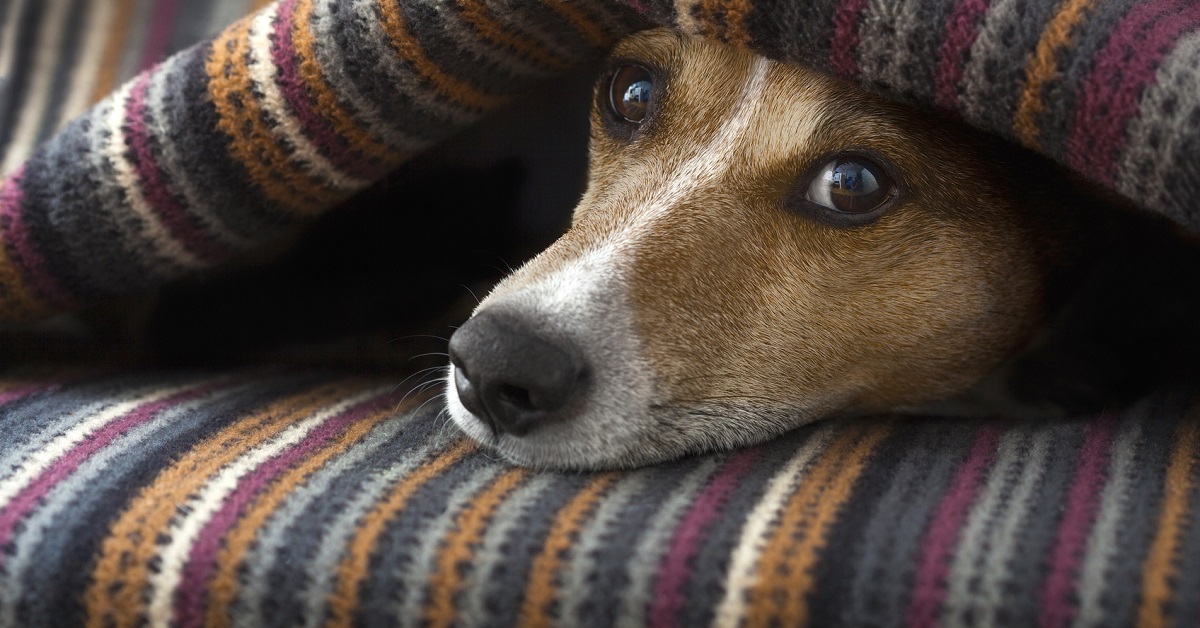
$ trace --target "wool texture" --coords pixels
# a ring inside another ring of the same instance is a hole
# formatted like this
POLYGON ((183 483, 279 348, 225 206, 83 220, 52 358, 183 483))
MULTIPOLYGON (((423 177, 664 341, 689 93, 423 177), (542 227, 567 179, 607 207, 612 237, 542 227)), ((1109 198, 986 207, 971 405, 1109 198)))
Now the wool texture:
POLYGON ((1200 10, 1185 0, 895 0, 627 0, 510 2, 401 0, 283 0, 270 4, 243 0, 159 1, 139 15, 132 0, 104 1, 10 2, 3 23, 14 35, 2 43, 0 141, 4 178, 0 188, 0 320, 28 320, 114 295, 144 292, 176 277, 197 275, 336 204, 543 78, 577 69, 624 35, 657 23, 752 49, 772 58, 828 72, 893 98, 936 109, 1035 149, 1143 206, 1198 230, 1195 200, 1200 180, 1200 80, 1197 76, 1200 10), (216 23, 256 8, 260 10, 218 31, 216 23), (187 49, 178 48, 207 30, 218 32, 187 49))

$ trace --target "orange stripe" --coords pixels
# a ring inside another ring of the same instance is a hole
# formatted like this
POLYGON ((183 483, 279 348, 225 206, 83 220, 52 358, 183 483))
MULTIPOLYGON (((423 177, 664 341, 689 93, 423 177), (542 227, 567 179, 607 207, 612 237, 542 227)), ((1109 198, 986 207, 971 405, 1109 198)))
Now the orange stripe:
POLYGON ((410 32, 398 2, 380 0, 376 3, 380 11, 382 24, 387 35, 396 52, 412 65, 422 77, 430 81, 438 92, 448 98, 473 108, 481 110, 490 109, 504 102, 503 98, 486 93, 464 81, 454 77, 445 72, 427 56, 410 32))
POLYGON ((564 0, 547 0, 546 5, 568 21, 573 28, 584 36, 592 47, 598 49, 607 49, 613 45, 620 35, 614 35, 609 32, 589 16, 587 12, 572 2, 564 0))
POLYGON ((277 401, 251 416, 240 419, 190 450, 174 464, 160 473, 154 482, 143 488, 117 521, 112 524, 93 573, 92 584, 84 595, 89 627, 99 628, 105 626, 134 626, 142 622, 151 567, 162 548, 158 537, 169 529, 180 505, 199 490, 222 468, 323 405, 344 396, 344 387, 323 386, 312 391, 277 401))
POLYGON ((573 539, 577 538, 586 516, 592 511, 594 506, 617 478, 617 474, 610 473, 597 476, 562 509, 558 512, 542 551, 533 563, 520 615, 517 624, 527 628, 549 627, 556 622, 550 613, 551 606, 558 596, 555 584, 562 566, 563 558, 571 547, 573 539))
POLYGON ((1193 469, 1197 451, 1197 439, 1200 434, 1200 424, 1195 416, 1182 427, 1178 439, 1179 445, 1172 454, 1164 484, 1164 499, 1158 530, 1143 566, 1143 583, 1138 626, 1163 626, 1168 624, 1166 609, 1172 602, 1172 583, 1177 577, 1181 533, 1188 524, 1189 496, 1194 489, 1193 469))
POLYGON ((252 11, 256 12, 266 7, 271 4, 275 0, 254 0, 252 4, 252 11))
POLYGON ((217 557, 217 566, 209 583, 205 626, 229 626, 232 620, 229 608, 235 600, 238 592, 238 572, 256 536, 268 519, 293 492, 314 472, 325 466, 331 459, 342 454, 385 420, 395 415, 400 410, 389 405, 351 424, 329 444, 273 482, 265 492, 259 496, 229 532, 217 557))
POLYGON ((812 570, 826 541, 827 530, 832 526, 841 507, 849 499, 854 485, 875 448, 890 432, 890 426, 859 424, 843 430, 801 483, 786 505, 778 524, 762 551, 756 581, 747 593, 749 599, 747 625, 802 625, 808 622, 807 596, 814 584, 812 570))
POLYGON ((313 0, 300 0, 294 9, 292 31, 293 46, 300 62, 299 71, 306 88, 313 97, 316 111, 330 123, 337 135, 346 140, 355 151, 376 159, 385 165, 399 165, 407 156, 394 150, 370 136, 341 106, 338 95, 326 81, 316 54, 316 38, 311 30, 313 0))
POLYGON ((282 206, 304 212, 309 212, 330 206, 344 195, 311 179, 278 141, 264 119, 259 100, 254 94, 253 82, 248 68, 249 34, 252 20, 248 18, 236 23, 224 31, 215 41, 206 68, 210 80, 209 91, 219 116, 218 127, 230 137, 230 153, 241 164, 255 184, 270 198, 282 206))
POLYGON ((108 27, 110 31, 109 39, 102 54, 102 60, 99 64, 90 99, 90 104, 96 103, 114 90, 119 79, 117 75, 124 47, 127 43, 130 27, 133 17, 136 0, 120 0, 112 22, 108 27))
POLYGON ((425 623, 430 628, 450 628, 458 618, 458 610, 455 603, 457 594, 464 588, 464 567, 471 563, 473 553, 484 533, 495 511, 508 495, 531 474, 527 469, 511 469, 500 476, 484 491, 473 498, 470 506, 456 517, 454 530, 443 540, 442 549, 437 558, 435 571, 429 579, 429 599, 425 611, 425 623))
POLYGON ((1039 147, 1037 117, 1045 111, 1045 104, 1041 97, 1044 86, 1059 75, 1056 58, 1059 51, 1070 44, 1072 32, 1094 0, 1067 0, 1046 28, 1027 66, 1025 83, 1014 119, 1014 132, 1018 139, 1027 146, 1035 149, 1039 147))
POLYGON ((519 55, 549 68, 560 69, 568 66, 564 60, 543 50, 541 46, 525 37, 511 33, 511 28, 499 23, 492 18, 491 11, 484 2, 477 0, 459 0, 463 18, 469 22, 486 38, 499 45, 510 48, 519 55))
POLYGON ((364 517, 355 537, 350 543, 348 554, 338 567, 336 588, 329 601, 330 617, 326 625, 332 627, 347 627, 353 624, 354 613, 358 608, 359 587, 368 574, 369 560, 385 527, 407 504, 412 495, 422 486, 474 450, 476 445, 464 438, 458 441, 448 450, 438 453, 426 464, 405 478, 396 485, 389 496, 364 517))

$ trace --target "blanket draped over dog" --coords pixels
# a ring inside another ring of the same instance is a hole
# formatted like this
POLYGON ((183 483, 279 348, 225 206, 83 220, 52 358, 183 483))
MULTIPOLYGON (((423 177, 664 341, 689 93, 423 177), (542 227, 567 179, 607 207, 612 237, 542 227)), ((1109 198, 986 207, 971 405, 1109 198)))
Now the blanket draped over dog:
MULTIPOLYGON (((68 363, 48 373, 7 364, 0 380, 0 625, 318 625, 828 625, 1152 625, 1200 623, 1200 409, 1190 391, 1155 396, 1122 412, 1053 423, 884 417, 811 426, 757 447, 622 473, 554 474, 508 467, 446 428, 437 405, 405 401, 394 383, 295 370, 165 373, 80 371, 68 363)), ((1085 177, 1196 230, 1200 223, 1200 5, 1188 0, 626 0, 280 0, 12 0, 0 5, 0 320, 7 325, 86 305, 105 296, 143 293, 176 277, 199 274, 336 204, 530 86, 599 57, 623 35, 658 23, 834 74, 885 95, 942 111, 1044 153, 1085 177)))

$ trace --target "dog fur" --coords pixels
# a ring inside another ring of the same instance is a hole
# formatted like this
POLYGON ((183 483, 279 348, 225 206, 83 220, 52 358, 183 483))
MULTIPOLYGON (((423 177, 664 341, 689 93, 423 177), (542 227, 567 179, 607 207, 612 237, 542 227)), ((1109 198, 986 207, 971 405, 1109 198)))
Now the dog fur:
MULTIPOLYGON (((450 415, 460 428, 520 465, 558 468, 636 467, 693 453, 748 445, 821 418, 895 411, 1030 411, 1058 406, 1039 398, 1036 381, 1011 395, 1012 381, 1025 371, 1033 351, 1055 345, 1047 331, 1085 283, 1123 210, 1079 190, 1088 187, 1019 149, 938 117, 884 101, 828 77, 712 42, 657 29, 636 35, 615 47, 611 67, 645 67, 654 77, 655 96, 645 120, 633 125, 614 116, 607 95, 613 72, 598 81, 592 124, 589 184, 566 235, 499 284, 476 311, 526 324, 548 341, 575 348, 586 364, 586 383, 569 403, 526 434, 509 434, 465 407, 455 383, 463 366, 451 364, 446 394, 450 415), (869 156, 892 172, 898 196, 894 206, 867 224, 841 225, 798 211, 794 200, 822 164, 847 151, 869 156)), ((1153 223, 1141 229, 1153 240, 1170 229, 1153 223)))

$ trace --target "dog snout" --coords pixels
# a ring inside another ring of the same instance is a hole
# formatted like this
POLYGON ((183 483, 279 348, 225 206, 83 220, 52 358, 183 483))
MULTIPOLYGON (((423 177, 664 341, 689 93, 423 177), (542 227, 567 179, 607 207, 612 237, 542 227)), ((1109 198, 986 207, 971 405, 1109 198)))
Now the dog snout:
POLYGON ((477 417, 489 424, 493 431, 521 437, 544 425, 568 418, 574 406, 571 402, 581 396, 586 388, 588 369, 579 351, 568 341, 552 338, 518 315, 484 310, 469 320, 452 335, 449 345, 450 359, 455 368, 455 388, 464 407, 477 417))

